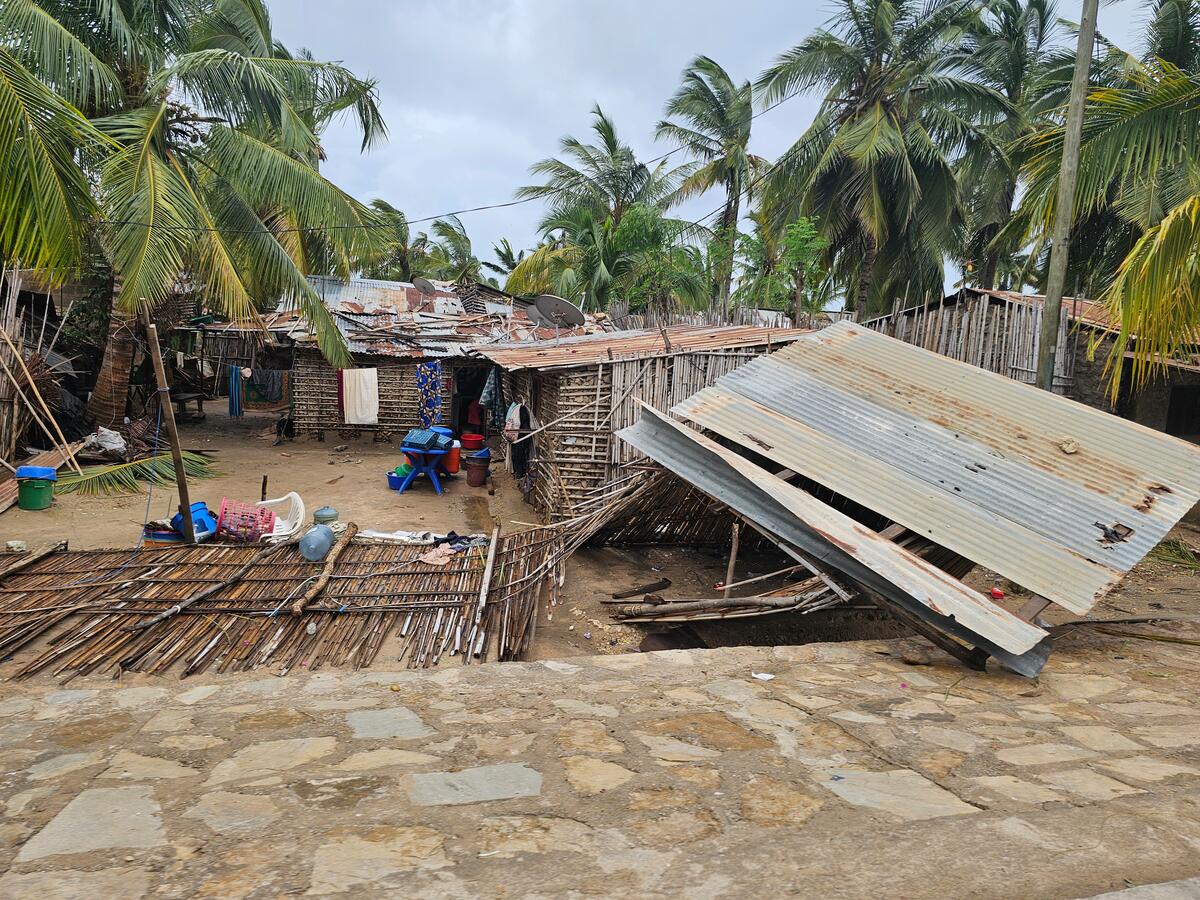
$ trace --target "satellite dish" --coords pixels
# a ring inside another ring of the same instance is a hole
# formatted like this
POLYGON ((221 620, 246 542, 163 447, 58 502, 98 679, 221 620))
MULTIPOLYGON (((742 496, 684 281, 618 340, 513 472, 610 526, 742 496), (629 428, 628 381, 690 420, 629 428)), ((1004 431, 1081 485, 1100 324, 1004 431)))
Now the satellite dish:
POLYGON ((432 281, 423 277, 416 277, 413 281, 414 286, 423 294, 432 294, 437 292, 437 288, 432 281))
POLYGON ((537 297, 534 303, 534 308, 545 322, 556 327, 573 327, 585 325, 586 318, 580 309, 568 301, 555 295, 544 294, 537 297))
POLYGON ((531 305, 525 310, 527 317, 532 324, 536 326, 549 325, 553 325, 553 323, 547 321, 539 312, 536 307, 531 305))

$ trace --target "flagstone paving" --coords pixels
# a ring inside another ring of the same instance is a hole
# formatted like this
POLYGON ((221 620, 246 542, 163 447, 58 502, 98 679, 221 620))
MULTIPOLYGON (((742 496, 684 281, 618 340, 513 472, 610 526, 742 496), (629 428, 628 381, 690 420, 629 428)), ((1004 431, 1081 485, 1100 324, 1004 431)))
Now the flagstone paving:
POLYGON ((999 672, 972 673, 907 641, 668 652, 409 672, 322 672, 283 678, 206 676, 202 682, 138 678, 122 686, 97 679, 0 684, 0 897, 74 898, 349 896, 422 898, 525 897, 1075 897, 1200 875, 1200 657, 1191 646, 1078 634, 1059 645, 1037 683, 999 672))

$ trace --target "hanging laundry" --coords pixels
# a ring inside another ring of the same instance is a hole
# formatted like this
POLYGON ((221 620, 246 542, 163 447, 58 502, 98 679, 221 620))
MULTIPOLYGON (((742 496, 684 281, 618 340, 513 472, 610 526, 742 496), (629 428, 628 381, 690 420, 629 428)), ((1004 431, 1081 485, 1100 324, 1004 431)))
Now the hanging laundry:
POLYGON ((278 402, 283 399, 284 370, 253 368, 250 381, 259 399, 264 402, 278 402))
POLYGON ((510 442, 515 442, 519 436, 521 425, 521 415, 523 408, 521 404, 514 402, 509 407, 506 414, 503 427, 504 438, 510 442))
POLYGON ((344 423, 350 425, 378 425, 379 402, 378 381, 378 369, 371 368, 342 370, 343 401, 344 409, 344 423))
POLYGON ((489 374, 480 397, 479 403, 490 411, 492 428, 499 431, 503 428, 506 409, 503 398, 503 385, 500 366, 493 366, 489 374))
POLYGON ((228 365, 228 413, 230 417, 242 417, 244 410, 244 403, 241 367, 234 365, 228 365))
POLYGON ((442 395, 443 391, 441 362, 437 360, 418 364, 415 374, 420 403, 419 414, 422 427, 426 429, 443 422, 442 408, 442 395))

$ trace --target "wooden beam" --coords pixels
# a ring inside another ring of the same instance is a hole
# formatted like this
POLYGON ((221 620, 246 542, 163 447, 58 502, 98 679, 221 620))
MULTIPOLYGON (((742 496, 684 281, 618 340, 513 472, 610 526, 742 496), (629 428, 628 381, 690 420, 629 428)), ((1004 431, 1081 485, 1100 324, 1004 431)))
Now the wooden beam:
POLYGON ((190 499, 179 439, 164 366, 158 341, 157 326, 150 321, 148 311, 144 311, 143 318, 147 334, 147 338, 156 378, 160 415, 167 428, 179 497, 179 509, 185 541, 190 544, 196 544, 195 529, 191 509, 190 499))

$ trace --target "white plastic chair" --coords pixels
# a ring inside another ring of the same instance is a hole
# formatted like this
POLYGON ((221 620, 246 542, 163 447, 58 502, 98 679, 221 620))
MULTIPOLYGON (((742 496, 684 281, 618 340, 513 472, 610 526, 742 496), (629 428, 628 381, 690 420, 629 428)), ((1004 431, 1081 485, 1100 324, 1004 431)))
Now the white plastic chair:
POLYGON ((265 538, 266 543, 280 543, 285 542, 296 536, 304 525, 306 512, 304 502, 298 493, 291 492, 281 498, 259 501, 256 506, 270 509, 276 514, 273 529, 265 538))

